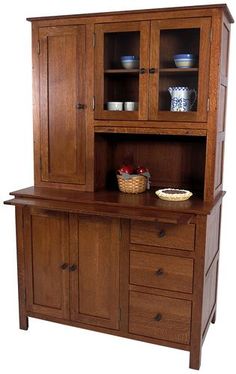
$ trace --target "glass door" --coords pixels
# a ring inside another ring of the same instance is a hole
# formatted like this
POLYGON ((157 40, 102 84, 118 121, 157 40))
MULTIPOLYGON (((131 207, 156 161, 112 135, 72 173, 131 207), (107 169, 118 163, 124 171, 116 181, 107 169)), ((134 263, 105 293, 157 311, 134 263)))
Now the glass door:
POLYGON ((122 22, 124 23, 100 24, 95 26, 95 35, 96 39, 95 54, 95 119, 101 119, 128 120, 147 119, 148 111, 148 77, 149 55, 149 22, 122 22))
POLYGON ((207 117, 208 85, 207 86, 209 69, 208 63, 209 59, 210 41, 210 18, 194 19, 188 19, 153 21, 151 25, 151 50, 149 75, 149 85, 150 89, 149 102, 149 120, 175 121, 206 121, 207 117))

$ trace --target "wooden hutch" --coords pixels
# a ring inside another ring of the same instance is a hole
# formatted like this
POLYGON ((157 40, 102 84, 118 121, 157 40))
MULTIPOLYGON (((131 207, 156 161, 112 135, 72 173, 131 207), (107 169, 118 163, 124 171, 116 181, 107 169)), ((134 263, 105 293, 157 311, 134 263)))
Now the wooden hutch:
POLYGON ((190 367, 196 369, 200 367, 202 345, 211 322, 215 323, 219 249, 220 223, 222 199, 223 156, 225 133, 225 113, 228 78, 228 58, 231 15, 226 5, 202 6, 35 18, 28 19, 32 22, 34 149, 35 186, 11 193, 15 197, 5 203, 16 206, 17 248, 19 292, 20 329, 28 329, 28 317, 34 317, 190 351, 190 367), (125 158, 131 158, 135 164, 147 166, 151 173, 152 189, 141 194, 125 194, 118 191, 115 173, 125 158), (190 112, 171 112, 168 86, 191 86, 197 90, 197 102, 190 112), (158 199, 153 192, 160 187, 187 188, 193 192, 192 198, 184 202, 168 202, 158 199), (172 56, 178 53, 192 53, 199 57, 193 68, 181 69, 175 67, 172 56), (108 101, 138 101, 138 111, 108 111, 106 105, 108 101), (120 64, 121 55, 137 55, 140 62, 138 69, 123 69, 120 64))

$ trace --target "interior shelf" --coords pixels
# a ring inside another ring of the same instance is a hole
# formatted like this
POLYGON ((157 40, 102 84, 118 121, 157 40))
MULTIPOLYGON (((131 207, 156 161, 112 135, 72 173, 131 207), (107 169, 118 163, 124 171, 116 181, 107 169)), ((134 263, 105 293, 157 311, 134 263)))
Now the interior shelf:
POLYGON ((197 68, 162 68, 160 69, 159 70, 160 74, 173 74, 173 73, 175 74, 198 73, 199 69, 197 68))
POLYGON ((115 134, 95 133, 95 188, 97 191, 102 189, 107 190, 114 191, 118 190, 116 171, 123 165, 131 164, 135 167, 143 166, 149 169, 151 176, 151 186, 156 189, 161 188, 182 188, 197 192, 197 196, 203 197, 204 193, 205 155, 206 151, 206 137, 202 136, 161 135, 137 134, 115 134))
POLYGON ((108 69, 104 70, 104 73, 107 74, 139 74, 139 69, 108 69))

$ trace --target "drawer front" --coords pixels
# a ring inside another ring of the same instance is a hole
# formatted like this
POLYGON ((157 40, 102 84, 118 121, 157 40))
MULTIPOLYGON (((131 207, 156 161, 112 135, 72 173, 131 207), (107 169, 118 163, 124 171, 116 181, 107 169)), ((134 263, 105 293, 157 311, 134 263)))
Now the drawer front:
POLYGON ((148 294, 131 291, 130 296, 129 332, 135 334, 184 344, 190 344, 190 332, 191 310, 191 302, 187 300, 183 300, 148 294))
POLYGON ((194 250, 195 226, 194 224, 179 224, 157 223, 138 221, 131 221, 131 243, 145 245, 165 247, 178 249, 189 250, 194 250))
POLYGON ((169 256, 150 253, 131 251, 130 254, 130 283, 132 284, 169 290, 191 293, 192 291, 193 267, 193 260, 191 259, 173 256, 169 256))

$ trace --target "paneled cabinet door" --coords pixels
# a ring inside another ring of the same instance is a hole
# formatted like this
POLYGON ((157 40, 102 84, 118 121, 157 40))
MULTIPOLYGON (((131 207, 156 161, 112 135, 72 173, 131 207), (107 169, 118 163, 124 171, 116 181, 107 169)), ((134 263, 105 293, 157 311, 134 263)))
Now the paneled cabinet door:
POLYGON ((26 208, 24 216, 25 259, 26 275, 26 289, 27 311, 38 313, 59 318, 68 319, 69 315, 69 273, 67 269, 69 261, 69 247, 68 243, 69 237, 69 225, 68 214, 64 213, 59 213, 37 209, 30 209, 26 208))
POLYGON ((210 46, 211 30, 211 18, 192 18, 169 20, 151 21, 150 63, 149 88, 149 120, 172 121, 207 121, 209 66, 210 46), (186 55, 192 55, 192 59, 185 61, 186 55), (177 55, 179 55, 179 60, 176 60, 177 55))
POLYGON ((94 217, 75 215, 71 215, 70 223, 71 241, 71 246, 70 250, 72 271, 70 272, 71 290, 70 294, 71 298, 70 302, 71 308, 71 320, 114 329, 119 329, 119 232, 120 228, 118 219, 103 217, 94 217))
POLYGON ((40 93, 40 115, 41 137, 41 182, 61 183, 66 184, 85 184, 85 111, 86 113, 85 99, 85 25, 78 26, 66 26, 41 28, 39 32, 40 50, 39 61, 40 83, 39 87, 40 93))
POLYGON ((148 77, 149 55, 149 31, 150 25, 149 21, 144 21, 140 22, 125 22, 102 24, 95 25, 96 44, 95 49, 95 119, 134 120, 143 120, 147 119, 148 109, 148 77))

